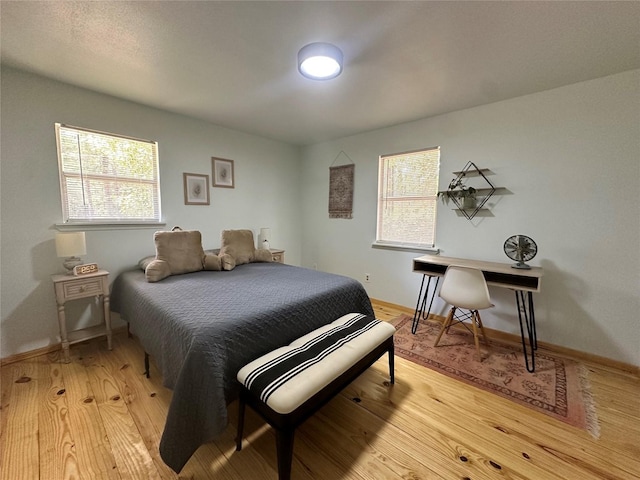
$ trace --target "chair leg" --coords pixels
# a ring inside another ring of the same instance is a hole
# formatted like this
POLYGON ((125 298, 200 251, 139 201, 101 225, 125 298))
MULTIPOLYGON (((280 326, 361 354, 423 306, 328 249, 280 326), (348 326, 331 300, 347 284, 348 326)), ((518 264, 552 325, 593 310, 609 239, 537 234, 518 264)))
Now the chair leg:
POLYGON ((452 322, 452 321, 456 307, 452 307, 441 328, 437 338, 436 339, 434 343, 435 348, 438 344, 445 330, 449 327, 452 322))
POLYGON ((481 333, 484 341, 487 346, 489 345, 488 337, 486 335, 484 328, 479 311, 477 311, 476 314, 477 319, 479 327, 480 327, 481 333))
POLYGON ((479 362, 483 360, 481 355, 479 341, 477 324, 478 322, 478 312, 479 311, 476 310, 472 311, 472 317, 471 321, 473 329, 474 339, 477 353, 479 362))
POLYGON ((451 310, 451 318, 449 321, 448 325, 447 325, 445 330, 446 334, 449 334, 449 331, 451 327, 452 327, 454 323, 456 310, 459 308, 454 306, 453 306, 451 310))

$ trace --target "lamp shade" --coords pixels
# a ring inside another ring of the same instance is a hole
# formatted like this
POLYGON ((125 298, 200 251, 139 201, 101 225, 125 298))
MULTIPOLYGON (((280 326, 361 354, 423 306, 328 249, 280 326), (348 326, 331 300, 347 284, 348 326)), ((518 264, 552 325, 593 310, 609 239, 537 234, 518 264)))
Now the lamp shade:
POLYGON ((260 237, 261 241, 267 240, 268 241, 272 240, 271 239, 271 233, 270 228, 261 228, 260 231, 260 237))
POLYGON ((327 80, 337 77, 342 72, 343 66, 343 54, 341 50, 334 45, 328 43, 316 42, 304 46, 298 53, 298 70, 305 77, 316 80, 327 80))
POLYGON ((58 257, 72 257, 86 255, 86 249, 85 232, 73 232, 69 233, 56 233, 55 241, 56 249, 56 253, 58 257))
POLYGON ((262 228, 260 229, 259 240, 259 248, 268 249, 270 248, 271 233, 270 228, 262 228))

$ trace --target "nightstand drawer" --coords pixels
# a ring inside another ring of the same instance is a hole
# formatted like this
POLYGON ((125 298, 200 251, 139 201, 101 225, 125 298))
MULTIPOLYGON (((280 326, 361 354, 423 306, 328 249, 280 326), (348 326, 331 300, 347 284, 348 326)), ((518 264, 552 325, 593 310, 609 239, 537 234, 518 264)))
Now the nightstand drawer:
POLYGON ((280 263, 284 263, 284 255, 285 251, 280 249, 270 249, 272 256, 272 261, 275 262, 280 263))
POLYGON ((96 278, 92 279, 83 279, 78 281, 66 282, 63 286, 65 299, 81 298, 93 295, 99 295, 103 294, 102 279, 100 278, 96 278))

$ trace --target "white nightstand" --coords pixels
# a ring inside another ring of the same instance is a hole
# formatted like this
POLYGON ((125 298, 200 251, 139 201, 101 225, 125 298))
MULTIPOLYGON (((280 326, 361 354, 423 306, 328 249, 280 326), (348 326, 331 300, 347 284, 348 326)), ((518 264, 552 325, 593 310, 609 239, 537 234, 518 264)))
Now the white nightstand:
POLYGON ((284 263, 284 255, 285 251, 280 249, 270 249, 271 255, 272 253, 272 258, 273 262, 284 263))
POLYGON ((112 350, 112 336, 109 303, 109 284, 108 279, 109 271, 99 270, 94 273, 76 276, 70 275, 52 275, 58 309, 58 320, 63 351, 66 363, 70 362, 69 351, 70 345, 76 343, 101 336, 106 336, 109 350, 112 350), (94 326, 73 331, 68 333, 66 327, 65 302, 94 296, 101 297, 104 319, 104 324, 94 326))

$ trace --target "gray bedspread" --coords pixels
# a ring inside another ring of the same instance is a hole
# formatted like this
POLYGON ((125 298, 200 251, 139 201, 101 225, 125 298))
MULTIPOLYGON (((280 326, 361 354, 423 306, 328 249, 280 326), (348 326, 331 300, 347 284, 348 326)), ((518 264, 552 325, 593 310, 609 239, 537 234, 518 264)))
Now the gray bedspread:
POLYGON ((111 295, 111 308, 130 324, 131 331, 138 337, 146 352, 150 354, 163 375, 163 384, 174 391, 160 445, 160 454, 167 465, 178 473, 201 444, 213 440, 227 426, 227 405, 237 397, 236 373, 243 365, 254 359, 350 312, 356 312, 373 315, 371 303, 362 285, 350 278, 277 263, 253 263, 239 266, 233 270, 219 272, 205 271, 169 277, 157 283, 147 283, 141 270, 129 271, 118 276, 114 282, 111 295))

